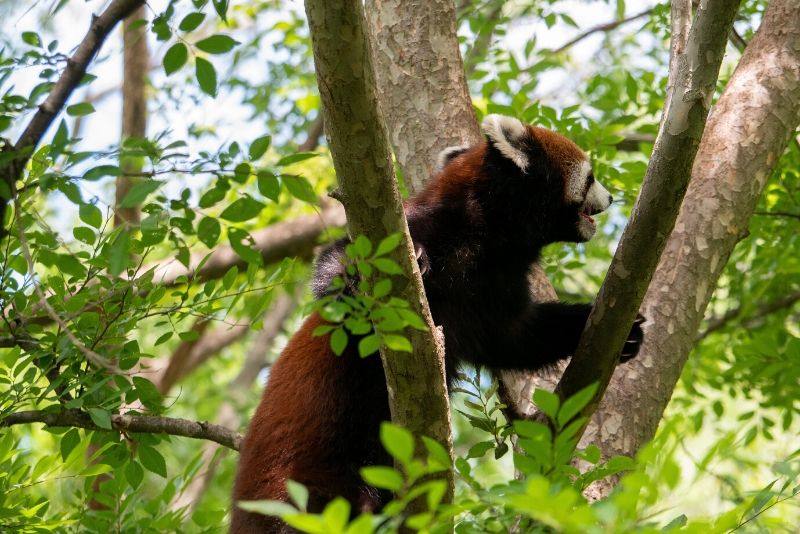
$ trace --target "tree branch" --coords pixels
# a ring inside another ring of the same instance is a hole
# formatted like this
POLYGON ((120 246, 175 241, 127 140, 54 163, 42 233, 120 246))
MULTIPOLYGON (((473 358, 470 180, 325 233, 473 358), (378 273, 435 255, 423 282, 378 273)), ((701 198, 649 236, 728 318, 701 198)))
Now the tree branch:
MULTIPOLYGON (((73 54, 67 61, 67 65, 45 100, 40 105, 14 146, 8 150, 15 152, 13 159, 2 169, 2 178, 13 196, 15 189, 15 184, 36 147, 55 118, 59 114, 74 90, 79 85, 85 74, 89 64, 94 58, 113 28, 137 8, 145 4, 144 0, 113 0, 99 16, 93 16, 89 30, 73 54)), ((4 220, 8 199, 0 198, 0 221, 4 220)), ((0 239, 6 235, 6 230, 0 224, 0 239)))
POLYGON ((692 165, 705 124, 729 32, 739 5, 738 0, 711 0, 700 7, 690 31, 685 53, 678 57, 675 96, 668 105, 645 179, 630 221, 624 233, 575 354, 555 391, 564 399, 597 381, 599 386, 594 398, 580 415, 589 416, 594 412, 609 382, 630 329, 675 222, 680 204, 691 176, 692 165))
POLYGON ((596 33, 612 31, 620 26, 628 23, 648 16, 653 12, 653 8, 649 8, 649 9, 623 19, 613 21, 595 26, 585 31, 556 49, 552 50, 550 54, 559 54, 573 46, 579 42, 596 33))
MULTIPOLYGON (((311 33, 317 79, 323 106, 324 119, 329 133, 330 148, 345 209, 351 236, 364 235, 375 244, 390 234, 401 233, 401 246, 390 255, 401 266, 402 276, 393 277, 393 295, 408 302, 411 309, 423 319, 428 327, 425 332, 405 329, 414 352, 408 353, 381 347, 381 357, 386 378, 392 420, 418 436, 427 435, 452 451, 450 416, 445 378, 443 345, 431 318, 394 174, 394 167, 378 108, 373 67, 367 37, 364 7, 360 0, 306 0, 305 7, 311 33)), ((453 476, 450 469, 440 475, 447 483, 446 502, 453 498, 453 476)), ((424 447, 417 447, 418 457, 424 457, 424 447)), ((452 13, 452 2, 446 3, 452 13)))
MULTIPOLYGON (((800 300, 800 290, 793 292, 773 301, 762 303, 758 306, 753 313, 745 318, 744 323, 751 324, 759 319, 784 309, 790 308, 800 300)), ((740 306, 731 309, 721 315, 708 318, 706 329, 701 332, 694 338, 697 343, 711 334, 726 327, 732 321, 740 316, 744 310, 744 306, 740 306)))
POLYGON ((654 435, 692 348, 707 305, 716 287, 717 282, 773 171, 800 121, 800 21, 795 0, 771 0, 758 30, 747 47, 709 119, 692 172, 692 179, 682 204, 678 218, 642 305, 642 313, 648 317, 643 344, 637 358, 617 369, 627 387, 624 393, 608 400, 618 407, 619 420, 631 423, 616 426, 608 446, 608 453, 632 455, 654 435))
MULTIPOLYGON (((326 207, 320 214, 299 217, 292 220, 273 224, 262 230, 251 233, 255 243, 254 248, 260 252, 264 264, 270 264, 287 257, 303 257, 310 258, 322 232, 331 227, 340 227, 345 225, 344 209, 338 205, 326 207)), ((245 267, 247 263, 239 257, 229 245, 217 247, 198 271, 198 267, 206 256, 202 254, 192 254, 189 269, 177 261, 145 267, 145 272, 155 268, 153 281, 169 287, 176 284, 178 276, 186 276, 201 281, 218 278, 224 275, 232 266, 245 267)))
MULTIPOLYGON (((112 429, 122 432, 147 433, 172 435, 212 441, 231 449, 238 451, 241 443, 242 436, 226 427, 209 423, 175 418, 155 416, 137 416, 113 414, 111 418, 112 429)), ((57 412, 50 412, 38 410, 11 413, 0 420, 0 428, 21 424, 42 423, 50 427, 75 427, 93 430, 109 430, 95 425, 88 413, 77 410, 65 410, 57 412)))

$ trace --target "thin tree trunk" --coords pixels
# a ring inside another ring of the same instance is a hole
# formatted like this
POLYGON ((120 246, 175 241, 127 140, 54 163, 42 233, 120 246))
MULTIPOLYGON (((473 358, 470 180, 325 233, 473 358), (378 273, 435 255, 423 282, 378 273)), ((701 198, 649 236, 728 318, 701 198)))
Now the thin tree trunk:
POLYGON ((800 122, 800 19, 795 0, 771 0, 759 30, 748 46, 710 118, 693 167, 692 176, 680 213, 644 300, 641 311, 649 318, 645 330, 645 340, 638 358, 621 368, 624 395, 607 395, 605 402, 615 404, 619 413, 619 423, 606 429, 602 443, 605 454, 633 454, 654 435, 695 339, 706 308, 721 273, 735 245, 743 234, 768 177, 800 122))
MULTIPOLYGON (((392 420, 417 436, 428 435, 451 451, 452 445, 449 407, 446 389, 442 342, 431 319, 394 175, 393 166, 385 133, 378 113, 374 74, 366 34, 363 3, 358 0, 306 0, 305 6, 311 32, 317 78, 323 105, 324 120, 351 236, 364 235, 374 243, 391 234, 399 232, 403 237, 401 245, 391 256, 400 264, 403 274, 394 278, 394 296, 404 299, 429 327, 425 332, 405 330, 413 348, 413 353, 397 352, 382 346, 381 355, 386 377, 392 420)), ((446 473, 448 488, 445 503, 452 498, 452 471, 446 473)), ((418 458, 427 456, 422 447, 417 447, 418 458)))
MULTIPOLYGON (((147 115, 146 79, 149 67, 149 54, 147 40, 147 25, 131 26, 135 22, 146 18, 145 6, 141 6, 123 22, 124 70, 122 92, 122 135, 123 141, 128 138, 142 138, 146 135, 147 115)), ((132 175, 141 172, 143 163, 140 158, 122 158, 120 165, 124 175, 116 179, 114 225, 137 225, 140 220, 139 207, 121 208, 120 204, 138 179, 132 175)))

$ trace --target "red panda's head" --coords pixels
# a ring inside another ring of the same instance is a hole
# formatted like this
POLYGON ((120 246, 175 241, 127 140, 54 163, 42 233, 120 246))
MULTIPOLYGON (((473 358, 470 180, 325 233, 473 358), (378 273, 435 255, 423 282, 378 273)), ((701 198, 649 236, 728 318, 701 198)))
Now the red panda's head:
POLYGON ((547 129, 526 125, 513 117, 491 114, 484 118, 482 125, 487 141, 472 147, 452 147, 442 151, 436 162, 440 173, 437 180, 451 182, 441 187, 452 190, 465 188, 485 191, 483 208, 489 219, 496 210, 497 220, 520 227, 531 226, 530 233, 537 233, 543 242, 562 241, 581 242, 590 240, 596 232, 596 224, 592 216, 606 210, 612 202, 611 194, 594 178, 588 157, 575 143, 563 136, 547 129), (515 209, 514 216, 508 213, 515 209))

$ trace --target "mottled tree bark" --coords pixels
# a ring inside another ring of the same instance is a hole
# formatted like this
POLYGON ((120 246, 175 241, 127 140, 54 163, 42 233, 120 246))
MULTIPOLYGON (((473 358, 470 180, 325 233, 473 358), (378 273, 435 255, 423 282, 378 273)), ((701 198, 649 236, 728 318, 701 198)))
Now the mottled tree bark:
POLYGON ((735 245, 743 234, 766 181, 800 121, 800 21, 795 0, 771 0, 759 29, 745 51, 733 75, 710 117, 693 167, 692 178, 677 220, 642 305, 642 310, 649 320, 645 328, 645 340, 639 358, 620 368, 625 395, 609 395, 606 400, 618 406, 620 420, 604 431, 603 448, 607 454, 633 454, 654 435, 692 346, 717 281, 735 245))
MULTIPOLYGON (((401 246, 391 255, 400 265, 404 274, 394 277, 393 295, 408 301, 412 310, 422 317, 429 328, 424 332, 409 330, 405 332, 413 347, 413 353, 397 352, 382 346, 381 356, 385 372, 392 420, 418 436, 427 435, 451 450, 450 416, 446 390, 442 343, 433 324, 425 297, 396 182, 388 144, 378 112, 374 73, 367 40, 363 4, 358 0, 306 0, 305 6, 311 32, 317 78, 323 105, 323 116, 351 236, 365 235, 375 244, 391 233, 400 232, 403 237, 401 246)), ((452 473, 447 471, 449 490, 445 500, 452 498, 452 473)), ((418 456, 426 456, 423 447, 418 447, 418 456)))
MULTIPOLYGON (((564 399, 596 382, 600 385, 593 399, 580 415, 589 416, 596 410, 614 371, 621 351, 672 229, 691 175, 692 165, 706 121, 730 30, 739 5, 738 0, 709 0, 701 2, 689 34, 684 54, 678 57, 676 64, 678 71, 674 92, 661 127, 639 197, 589 318, 575 354, 556 388, 558 394, 564 399)), ((656 318, 650 318, 662 328, 656 318)))
POLYGON ((467 87, 456 31, 455 7, 452 0, 433 0, 426 2, 405 2, 401 0, 366 0, 366 6, 381 110, 396 158, 409 190, 413 192, 422 188, 430 176, 436 157, 441 150, 450 146, 475 143, 482 139, 467 87))

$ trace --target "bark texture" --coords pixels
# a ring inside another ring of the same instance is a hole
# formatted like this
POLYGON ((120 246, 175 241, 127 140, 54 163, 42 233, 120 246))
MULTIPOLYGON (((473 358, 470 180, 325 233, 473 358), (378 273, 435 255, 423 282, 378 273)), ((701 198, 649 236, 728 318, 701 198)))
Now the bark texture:
MULTIPOLYGON (((237 433, 223 426, 201 422, 174 418, 154 416, 135 416, 111 414, 111 427, 115 430, 127 432, 164 434, 209 440, 234 450, 239 450, 242 437, 237 433)), ((107 430, 96 425, 88 414, 79 410, 65 410, 57 412, 40 411, 36 410, 11 413, 0 421, 0 428, 19 424, 42 423, 50 427, 74 427, 95 430, 107 430)))
MULTIPOLYGON (((429 328, 426 332, 405 331, 413 347, 413 353, 397 352, 382 346, 381 353, 387 384, 392 420, 418 436, 427 435, 451 450, 452 444, 442 345, 431 319, 396 183, 388 145, 378 112, 374 73, 367 40, 363 4, 358 0, 306 0, 305 6, 311 32, 314 57, 328 138, 351 236, 364 235, 374 243, 395 232, 403 234, 402 244, 391 257, 401 265, 403 275, 394 277, 393 295, 408 301, 412 309, 423 318, 429 328)), ((448 472, 449 498, 452 496, 452 473, 448 472)), ((418 446, 420 457, 424 455, 418 446)))
MULTIPOLYGON (((146 18, 145 6, 140 6, 123 23, 123 44, 124 50, 123 59, 124 65, 122 95, 122 138, 142 138, 146 135, 147 115, 147 74, 150 66, 147 39, 147 25, 136 26, 132 23, 146 18)), ((138 158, 122 158, 120 163, 123 175, 116 179, 114 226, 127 225, 137 225, 140 220, 140 212, 138 207, 121 208, 119 206, 137 180, 134 175, 142 171, 142 161, 138 158)))
POLYGON ((650 319, 645 327, 645 340, 639 357, 624 368, 625 396, 607 398, 620 408, 619 421, 607 430, 603 448, 609 453, 633 454, 653 436, 695 340, 704 312, 731 252, 743 233, 769 175, 800 122, 800 21, 796 0, 771 0, 759 29, 748 46, 710 118, 693 168, 692 179, 675 225, 645 298, 641 311, 650 319))
POLYGON ((640 194, 587 324, 575 355, 566 370, 556 390, 563 399, 596 382, 600 383, 596 395, 581 415, 591 415, 598 406, 618 361, 619 355, 673 226, 691 175, 692 165, 703 131, 728 37, 739 4, 738 0, 710 0, 701 3, 691 28, 685 51, 677 60, 678 75, 676 79, 675 90, 657 139, 640 194))
POLYGON ((441 150, 450 146, 476 143, 482 139, 467 87, 456 31, 455 5, 451 0, 432 0, 425 2, 406 2, 402 0, 366 0, 366 6, 380 105, 396 159, 401 169, 408 189, 413 192, 422 188, 430 176, 436 157, 441 150))

